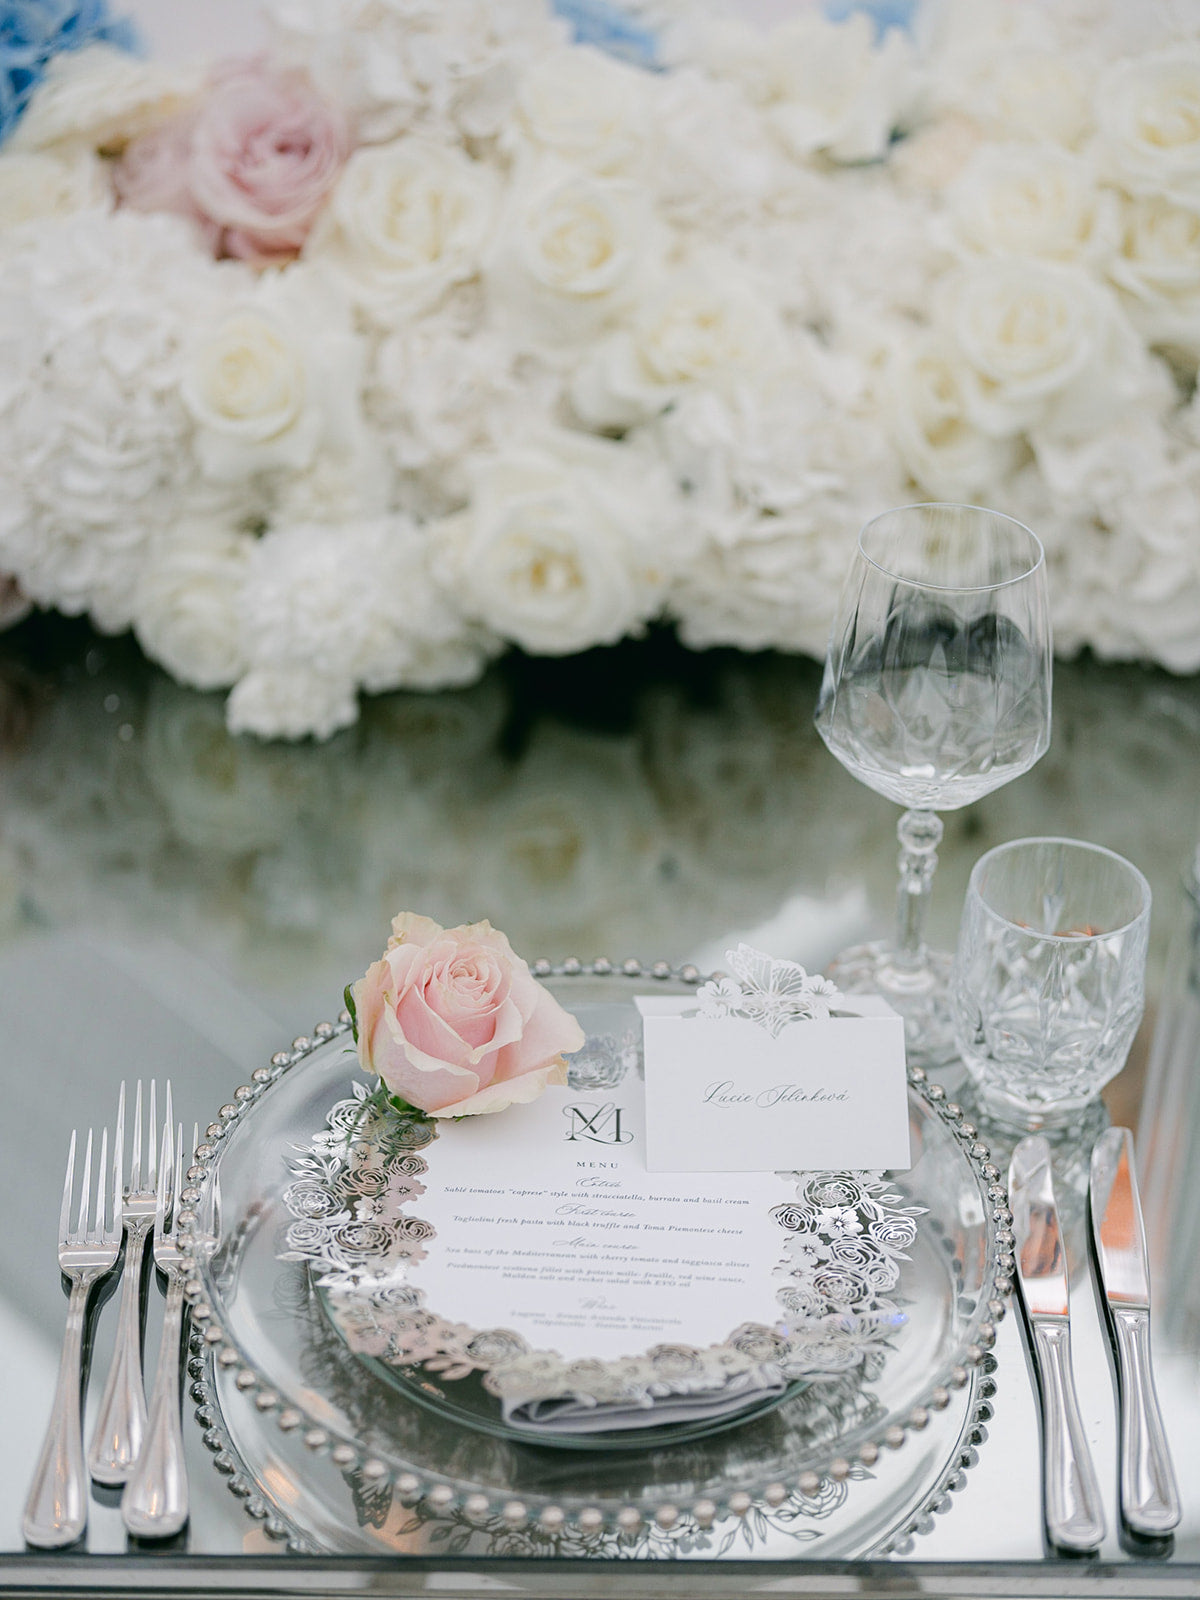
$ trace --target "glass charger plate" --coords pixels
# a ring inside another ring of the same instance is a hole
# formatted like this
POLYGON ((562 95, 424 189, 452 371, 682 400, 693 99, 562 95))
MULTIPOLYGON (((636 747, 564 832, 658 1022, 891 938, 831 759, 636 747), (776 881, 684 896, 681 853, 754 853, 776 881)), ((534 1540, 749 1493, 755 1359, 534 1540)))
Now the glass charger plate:
MULTIPOLYGON (((189 1245, 195 1269, 189 1287, 197 1338, 213 1358, 219 1379, 205 1400, 226 1414, 235 1395, 240 1448, 260 1461, 247 1482, 280 1484, 278 1456, 293 1457, 294 1495, 306 1527, 329 1497, 308 1487, 332 1476, 350 1491, 350 1509, 313 1535, 324 1548, 342 1549, 348 1526, 373 1542, 401 1539, 395 1548, 420 1549, 422 1537, 458 1514, 483 1537, 498 1523, 509 1532, 619 1540, 650 1526, 686 1540, 751 1516, 787 1522, 787 1554, 797 1550, 796 1527, 827 1501, 839 1542, 800 1540, 804 1553, 857 1553, 902 1529, 958 1470, 988 1399, 982 1387, 1011 1269, 1009 1213, 998 1173, 959 1110, 917 1070, 909 1074, 914 1168, 895 1177, 896 1187, 927 1211, 906 1277, 907 1320, 871 1381, 854 1372, 810 1385, 769 1412, 707 1440, 601 1452, 562 1452, 465 1428, 369 1372, 328 1324, 303 1263, 280 1261, 279 1242, 290 1221, 283 1199, 291 1159, 358 1076, 344 1043, 345 1017, 279 1053, 219 1112, 189 1172, 189 1245)), ((700 977, 692 969, 596 970, 569 963, 541 973, 589 1031, 641 1033, 633 995, 646 989, 685 993, 700 977)), ((248 1498, 269 1507, 273 1499, 255 1491, 248 1498)))

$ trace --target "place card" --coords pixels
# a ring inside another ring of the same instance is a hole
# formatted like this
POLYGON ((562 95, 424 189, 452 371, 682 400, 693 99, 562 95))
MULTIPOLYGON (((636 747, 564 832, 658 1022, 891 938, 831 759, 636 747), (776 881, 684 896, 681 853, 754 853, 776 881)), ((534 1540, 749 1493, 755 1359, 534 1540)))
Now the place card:
POLYGON ((911 1165, 903 1020, 877 996, 842 996, 822 979, 811 979, 795 963, 777 962, 744 946, 726 957, 742 981, 724 979, 698 989, 696 997, 638 996, 644 1033, 647 1170, 654 1172, 731 1172, 838 1169, 907 1170, 911 1165))

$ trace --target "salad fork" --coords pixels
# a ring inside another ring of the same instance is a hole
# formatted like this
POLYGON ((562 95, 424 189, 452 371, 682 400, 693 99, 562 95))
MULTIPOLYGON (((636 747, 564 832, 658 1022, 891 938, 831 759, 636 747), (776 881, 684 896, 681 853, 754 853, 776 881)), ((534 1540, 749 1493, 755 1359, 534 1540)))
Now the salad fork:
POLYGON ((70 1226, 77 1134, 72 1131, 60 1217, 58 1255, 60 1269, 71 1285, 66 1324, 51 1418, 25 1506, 22 1529, 27 1544, 56 1549, 81 1539, 87 1524, 88 1492, 82 1437, 83 1351, 87 1304, 92 1287, 115 1267, 121 1243, 122 1131, 119 1125, 114 1135, 111 1207, 106 1204, 108 1181, 108 1131, 102 1132, 95 1195, 95 1220, 89 1216, 94 1133, 88 1132, 76 1226, 70 1226))
MULTIPOLYGON (((93 1480, 109 1486, 124 1484, 141 1450, 147 1419, 142 1366, 142 1288, 144 1247, 154 1222, 157 1192, 156 1082, 149 1083, 149 1113, 146 1139, 143 1147, 143 1085, 137 1081, 129 1180, 124 1192, 122 1214, 126 1245, 115 1346, 89 1450, 89 1467, 93 1480)), ((118 1128, 123 1131, 126 1095, 122 1082, 118 1101, 118 1128)), ((166 1126, 171 1122, 171 1089, 167 1082, 166 1126)))
POLYGON ((180 1352, 186 1260, 178 1246, 178 1218, 183 1169, 183 1128, 179 1125, 172 1154, 170 1124, 163 1127, 154 1228, 153 1260, 168 1282, 158 1365, 150 1405, 144 1445, 126 1483, 120 1508, 127 1531, 139 1538, 166 1538, 178 1533, 189 1519, 188 1484, 181 1429, 180 1352))

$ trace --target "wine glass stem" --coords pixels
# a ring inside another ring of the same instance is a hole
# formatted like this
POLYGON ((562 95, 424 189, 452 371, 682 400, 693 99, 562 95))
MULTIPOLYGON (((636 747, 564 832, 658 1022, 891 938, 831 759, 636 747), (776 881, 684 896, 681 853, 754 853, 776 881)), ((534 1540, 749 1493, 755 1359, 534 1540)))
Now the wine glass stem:
POLYGON ((897 928, 895 963, 898 967, 914 970, 919 969, 925 962, 925 929, 933 876, 938 862, 937 847, 943 836, 943 824, 934 812, 927 810, 908 810, 902 816, 896 829, 901 848, 898 862, 900 877, 897 906, 897 928))

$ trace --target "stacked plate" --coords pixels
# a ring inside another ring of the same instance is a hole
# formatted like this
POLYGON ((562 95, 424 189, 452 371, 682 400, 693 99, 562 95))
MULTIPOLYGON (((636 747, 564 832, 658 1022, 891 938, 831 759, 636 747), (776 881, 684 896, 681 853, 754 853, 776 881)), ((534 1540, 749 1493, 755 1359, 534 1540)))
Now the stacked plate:
MULTIPOLYGON (((993 1329, 1011 1274, 1009 1215, 999 1175, 958 1108, 917 1072, 909 1074, 913 1170, 899 1175, 796 1174, 797 1191, 917 1218, 885 1301, 824 1309, 827 1328, 849 1327, 863 1348, 798 1358, 792 1325, 735 1330, 743 1346, 785 1378, 713 1419, 652 1410, 671 1383, 640 1394, 650 1425, 552 1436, 515 1421, 503 1398, 514 1351, 527 1367, 553 1356, 512 1330, 471 1327, 450 1303, 429 1307, 406 1281, 405 1237, 422 1253, 446 1246, 420 1219, 422 1182, 439 1158, 433 1131, 365 1098, 344 1018, 276 1055, 214 1120, 192 1170, 193 1376, 206 1442, 250 1513, 297 1548, 335 1552, 468 1551, 474 1554, 859 1556, 892 1548, 917 1532, 963 1478, 990 1415, 993 1329), (345 1226, 388 1167, 413 1174, 383 1228, 345 1226)), ((575 1070, 611 1082, 616 1063, 636 1075, 641 1061, 636 992, 686 992, 693 974, 595 971, 573 962, 547 979, 589 1034, 575 1070)), ((688 1356, 711 1360, 713 1347, 698 1341, 688 1356)), ((623 1364, 642 1373, 653 1349, 623 1364)))

